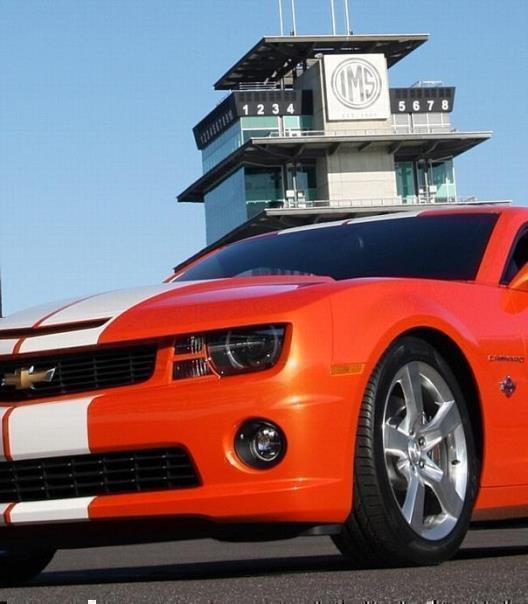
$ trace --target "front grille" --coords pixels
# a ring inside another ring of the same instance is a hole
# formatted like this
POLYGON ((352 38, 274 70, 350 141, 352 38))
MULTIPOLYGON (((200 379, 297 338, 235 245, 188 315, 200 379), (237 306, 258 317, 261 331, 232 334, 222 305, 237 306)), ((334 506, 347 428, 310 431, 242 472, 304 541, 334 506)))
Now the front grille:
POLYGON ((148 380, 153 375, 156 359, 156 345, 144 345, 131 348, 98 349, 87 351, 35 358, 27 358, 16 360, 0 361, 0 378, 12 375, 16 370, 34 368, 35 372, 55 369, 52 381, 35 384, 32 389, 18 390, 12 385, 0 385, 0 401, 10 401, 25 400, 135 384, 148 380))
POLYGON ((199 477, 188 454, 182 448, 165 448, 145 450, 120 452, 27 460, 0 463, 0 502, 9 503, 116 494, 120 494, 196 487, 200 485, 199 477))

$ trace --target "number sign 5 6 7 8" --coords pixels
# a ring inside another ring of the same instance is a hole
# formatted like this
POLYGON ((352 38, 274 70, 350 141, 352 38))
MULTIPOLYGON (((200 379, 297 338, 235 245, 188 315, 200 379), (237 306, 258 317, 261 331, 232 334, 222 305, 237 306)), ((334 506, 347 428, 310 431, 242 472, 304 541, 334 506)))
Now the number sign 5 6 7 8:
POLYGON ((444 112, 450 111, 451 108, 449 99, 417 99, 413 100, 398 100, 398 111, 402 113, 414 113, 437 112, 441 111, 444 112))

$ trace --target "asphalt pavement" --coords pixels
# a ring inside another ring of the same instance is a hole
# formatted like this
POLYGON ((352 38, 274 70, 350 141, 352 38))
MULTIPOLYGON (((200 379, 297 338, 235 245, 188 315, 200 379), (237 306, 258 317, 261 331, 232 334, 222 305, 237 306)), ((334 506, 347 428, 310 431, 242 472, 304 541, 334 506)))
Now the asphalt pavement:
POLYGON ((456 559, 437 567, 421 568, 355 570, 346 564, 328 538, 306 538, 255 544, 224 544, 209 540, 58 552, 49 567, 27 587, 0 589, 0 600, 10 604, 43 603, 87 603, 91 600, 99 604, 122 603, 208 602, 223 603, 284 603, 401 602, 411 603, 497 602, 528 603, 528 529, 497 531, 475 531, 470 533, 456 559))

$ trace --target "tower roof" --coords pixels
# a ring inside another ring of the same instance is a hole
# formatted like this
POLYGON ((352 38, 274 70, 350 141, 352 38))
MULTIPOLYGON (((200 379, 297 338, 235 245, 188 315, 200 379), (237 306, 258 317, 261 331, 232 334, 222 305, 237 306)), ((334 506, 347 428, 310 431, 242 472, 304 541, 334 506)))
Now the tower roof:
POLYGON ((315 57, 319 54, 363 54, 378 53, 385 54, 389 68, 426 41, 429 35, 423 34, 382 34, 348 35, 286 36, 264 37, 222 76, 215 84, 215 90, 227 90, 237 88, 240 83, 272 82, 278 81, 287 74, 298 64, 315 57))

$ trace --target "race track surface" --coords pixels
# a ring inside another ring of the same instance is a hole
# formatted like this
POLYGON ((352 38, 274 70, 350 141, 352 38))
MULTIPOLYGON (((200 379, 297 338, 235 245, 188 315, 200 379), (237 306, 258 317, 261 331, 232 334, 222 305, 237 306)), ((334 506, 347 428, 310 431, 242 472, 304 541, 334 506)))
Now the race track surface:
POLYGON ((528 529, 482 531, 470 533, 460 553, 454 560, 434 568, 354 570, 344 562, 328 538, 307 538, 258 544, 223 544, 208 540, 163 544, 106 548, 59 552, 51 564, 32 584, 22 588, 0 589, 0 600, 10 604, 43 603, 85 603, 93 599, 99 604, 121 603, 210 602, 267 602, 317 602, 326 603, 349 602, 411 602, 415 603, 468 602, 528 602, 528 529))

